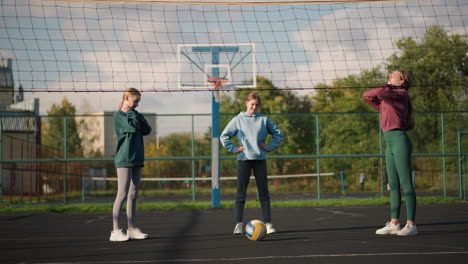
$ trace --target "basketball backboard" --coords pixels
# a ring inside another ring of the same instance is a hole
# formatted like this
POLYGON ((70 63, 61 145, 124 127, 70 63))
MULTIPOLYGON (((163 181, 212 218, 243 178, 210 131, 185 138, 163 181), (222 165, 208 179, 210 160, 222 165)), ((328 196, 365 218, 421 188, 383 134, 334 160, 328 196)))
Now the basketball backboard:
POLYGON ((222 78, 228 80, 222 84, 222 88, 252 88, 256 87, 256 74, 255 43, 237 43, 235 44, 182 44, 178 45, 178 85, 180 89, 204 89, 209 90, 213 89, 213 84, 207 80, 213 78, 222 78))

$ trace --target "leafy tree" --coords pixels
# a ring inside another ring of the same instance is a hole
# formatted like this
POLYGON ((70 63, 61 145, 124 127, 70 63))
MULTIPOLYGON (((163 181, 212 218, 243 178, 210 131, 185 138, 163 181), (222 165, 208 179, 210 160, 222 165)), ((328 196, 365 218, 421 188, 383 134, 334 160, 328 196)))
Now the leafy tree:
MULTIPOLYGON (((412 72, 413 80, 412 86, 409 92, 416 112, 429 111, 466 111, 468 89, 466 85, 468 69, 468 44, 466 36, 456 35, 449 36, 438 27, 430 27, 419 44, 410 38, 399 40, 396 45, 400 50, 388 58, 385 74, 376 69, 362 71, 359 75, 352 75, 336 80, 329 86, 319 83, 318 88, 325 88, 312 97, 314 102, 313 112, 376 112, 362 100, 363 88, 369 89, 374 88, 386 82, 387 75, 396 69, 412 72), (333 89, 336 88, 351 88, 355 89, 333 89)), ((321 118, 321 153, 325 154, 348 153, 378 153, 379 129, 377 115, 338 115, 321 118)), ((410 132, 415 148, 415 152, 431 153, 440 151, 441 145, 441 122, 437 114, 432 113, 422 114, 416 114, 416 129, 410 132)), ((447 150, 457 145, 454 141, 456 131, 468 129, 466 122, 460 122, 463 118, 462 114, 454 113, 445 119, 446 123, 445 127, 447 150)), ((377 166, 378 159, 352 161, 343 159, 326 165, 328 170, 334 170, 346 167, 356 171, 377 166)), ((433 168, 439 166, 440 159, 425 161, 433 168)), ((422 161, 417 161, 415 165, 420 168, 426 166, 422 161)))
POLYGON ((87 147, 82 147, 84 157, 92 157, 99 158, 104 156, 100 149, 94 148, 95 142, 99 141, 101 129, 98 125, 98 119, 93 117, 86 117, 80 119, 77 123, 80 133, 80 137, 82 145, 87 147))
POLYGON ((401 69, 411 72, 413 77, 413 87, 410 91, 413 101, 418 111, 458 111, 467 109, 468 101, 468 86, 466 86, 468 71, 468 43, 466 35, 449 35, 441 29, 435 26, 428 29, 421 43, 417 43, 411 38, 399 40, 396 45, 400 52, 393 54, 388 60, 387 68, 389 73, 395 69, 401 69))
POLYGON ((82 155, 81 140, 79 136, 77 123, 74 117, 76 112, 75 106, 68 101, 65 96, 60 105, 53 104, 47 113, 49 116, 47 123, 43 128, 42 135, 43 142, 46 146, 57 149, 59 152, 63 152, 65 142, 64 137, 64 125, 66 119, 66 133, 67 153, 71 153, 77 155, 82 155))
MULTIPOLYGON (((363 114, 363 112, 369 112, 372 108, 365 103, 362 98, 363 90, 351 87, 376 87, 376 80, 385 80, 384 75, 379 72, 377 68, 369 71, 364 71, 359 75, 350 75, 346 77, 335 80, 331 86, 324 84, 318 84, 317 87, 321 88, 313 97, 314 103, 313 112, 322 113, 341 113, 339 114, 326 114, 320 115, 320 136, 321 154, 354 154, 379 153, 377 141, 378 143, 379 130, 378 115, 374 114, 363 114), (362 113, 360 114, 341 114, 343 113, 362 113)), ((324 168, 327 171, 336 171, 347 170, 356 171, 367 170, 374 167, 379 160, 375 159, 371 162, 364 160, 353 161, 346 159, 338 159, 333 162, 325 163, 324 168)))
MULTIPOLYGON (((148 143, 145 147, 145 157, 170 157, 191 156, 192 140, 192 134, 187 132, 188 133, 172 133, 160 139, 159 149, 155 142, 148 143)), ((191 174, 192 161, 170 160, 164 160, 162 161, 146 161, 143 173, 146 176, 161 176, 186 177, 191 174)), ((207 139, 206 137, 194 137, 195 153, 196 156, 209 156, 211 152, 211 140, 207 139)), ((199 161, 195 163, 195 171, 200 175, 205 172, 205 166, 211 166, 211 161, 199 161)))
MULTIPOLYGON (((397 47, 401 50, 389 58, 387 68, 389 72, 393 69, 399 68, 411 72, 413 77, 412 87, 409 91, 413 101, 414 107, 417 112, 460 111, 466 111, 468 103, 468 88, 467 84, 468 68, 468 46, 467 35, 448 34, 438 27, 429 27, 423 39, 419 44, 410 38, 403 39, 397 42, 397 47)), ((432 153, 441 152, 443 141, 447 152, 456 152, 456 132, 468 130, 466 119, 466 114, 456 113, 448 113, 444 115, 444 128, 446 138, 442 139, 442 123, 439 113, 416 113, 416 129, 411 134, 414 144, 415 152, 432 153)), ((420 159, 415 165, 417 169, 428 171, 439 171, 442 166, 442 160, 436 157, 420 159)), ((457 170, 456 160, 448 159, 446 165, 448 169, 457 170)))
MULTIPOLYGON (((276 154, 303 154, 312 153, 314 148, 314 123, 309 120, 310 116, 304 117, 303 113, 310 113, 311 105, 311 101, 307 96, 301 97, 291 91, 281 90, 274 86, 271 81, 263 77, 257 77, 257 86, 255 90, 259 93, 262 103, 259 112, 268 115, 281 129, 284 137, 281 145, 276 154), (296 113, 291 115, 288 113, 296 113)), ((248 94, 254 90, 250 89, 243 89, 235 92, 233 97, 223 96, 221 102, 220 111, 224 116, 221 121, 221 125, 220 130, 222 131, 229 121, 238 113, 246 110, 245 102, 248 94)), ((269 163, 277 173, 285 173, 288 171, 293 171, 304 168, 302 160, 277 160, 269 163)), ((222 149, 223 155, 229 155, 226 150, 222 149)))

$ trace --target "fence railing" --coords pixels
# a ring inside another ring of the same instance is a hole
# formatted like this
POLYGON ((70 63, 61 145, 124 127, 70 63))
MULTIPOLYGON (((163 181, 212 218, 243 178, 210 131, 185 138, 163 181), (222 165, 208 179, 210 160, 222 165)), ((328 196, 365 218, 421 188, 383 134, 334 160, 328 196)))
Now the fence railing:
MULTIPOLYGON (((113 201, 116 190, 116 173, 113 164, 115 141, 111 113, 103 113, 98 115, 25 117, 12 115, 0 117, 0 204, 49 202, 70 203, 78 202, 113 201)), ((384 161, 385 145, 377 113, 322 113, 302 114, 268 114, 282 128, 285 138, 279 150, 268 157, 269 181, 273 200, 378 197, 388 195, 384 161), (358 178, 362 172, 366 177, 362 184, 358 178)), ((153 127, 154 132, 145 139, 145 163, 140 199, 147 201, 195 201, 211 199, 210 157, 210 114, 158 115, 149 113, 144 115, 153 127)), ((418 127, 409 133, 415 147, 413 155, 413 178, 418 194, 466 199, 467 193, 468 112, 434 112, 430 113, 417 113, 418 127)), ((236 156, 221 150, 221 187, 222 199, 232 200, 235 194, 236 156)), ((221 115, 221 130, 230 119, 234 115, 221 115)), ((255 186, 248 189, 255 198, 255 186)))

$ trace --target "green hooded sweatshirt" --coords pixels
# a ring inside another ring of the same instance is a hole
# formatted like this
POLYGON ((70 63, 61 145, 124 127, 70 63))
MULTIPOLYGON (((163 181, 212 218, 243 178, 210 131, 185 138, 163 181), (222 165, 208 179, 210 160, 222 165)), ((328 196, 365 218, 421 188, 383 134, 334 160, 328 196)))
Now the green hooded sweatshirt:
POLYGON ((134 110, 128 110, 126 113, 122 111, 118 111, 113 114, 115 132, 117 139, 117 146, 115 158, 115 164, 116 168, 131 167, 144 167, 144 147, 143 136, 149 135, 152 129, 146 120, 143 115, 134 110))

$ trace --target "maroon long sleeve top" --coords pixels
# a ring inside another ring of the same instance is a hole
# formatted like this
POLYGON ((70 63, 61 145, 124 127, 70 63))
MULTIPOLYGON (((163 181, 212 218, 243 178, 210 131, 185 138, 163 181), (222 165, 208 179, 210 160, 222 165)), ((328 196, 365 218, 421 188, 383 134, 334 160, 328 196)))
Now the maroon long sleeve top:
POLYGON ((363 99, 372 107, 379 111, 380 115, 380 122, 383 133, 394 129, 400 129, 405 131, 409 130, 406 119, 410 98, 407 90, 403 89, 397 89, 389 85, 384 85, 377 88, 366 91, 363 95, 363 99))

